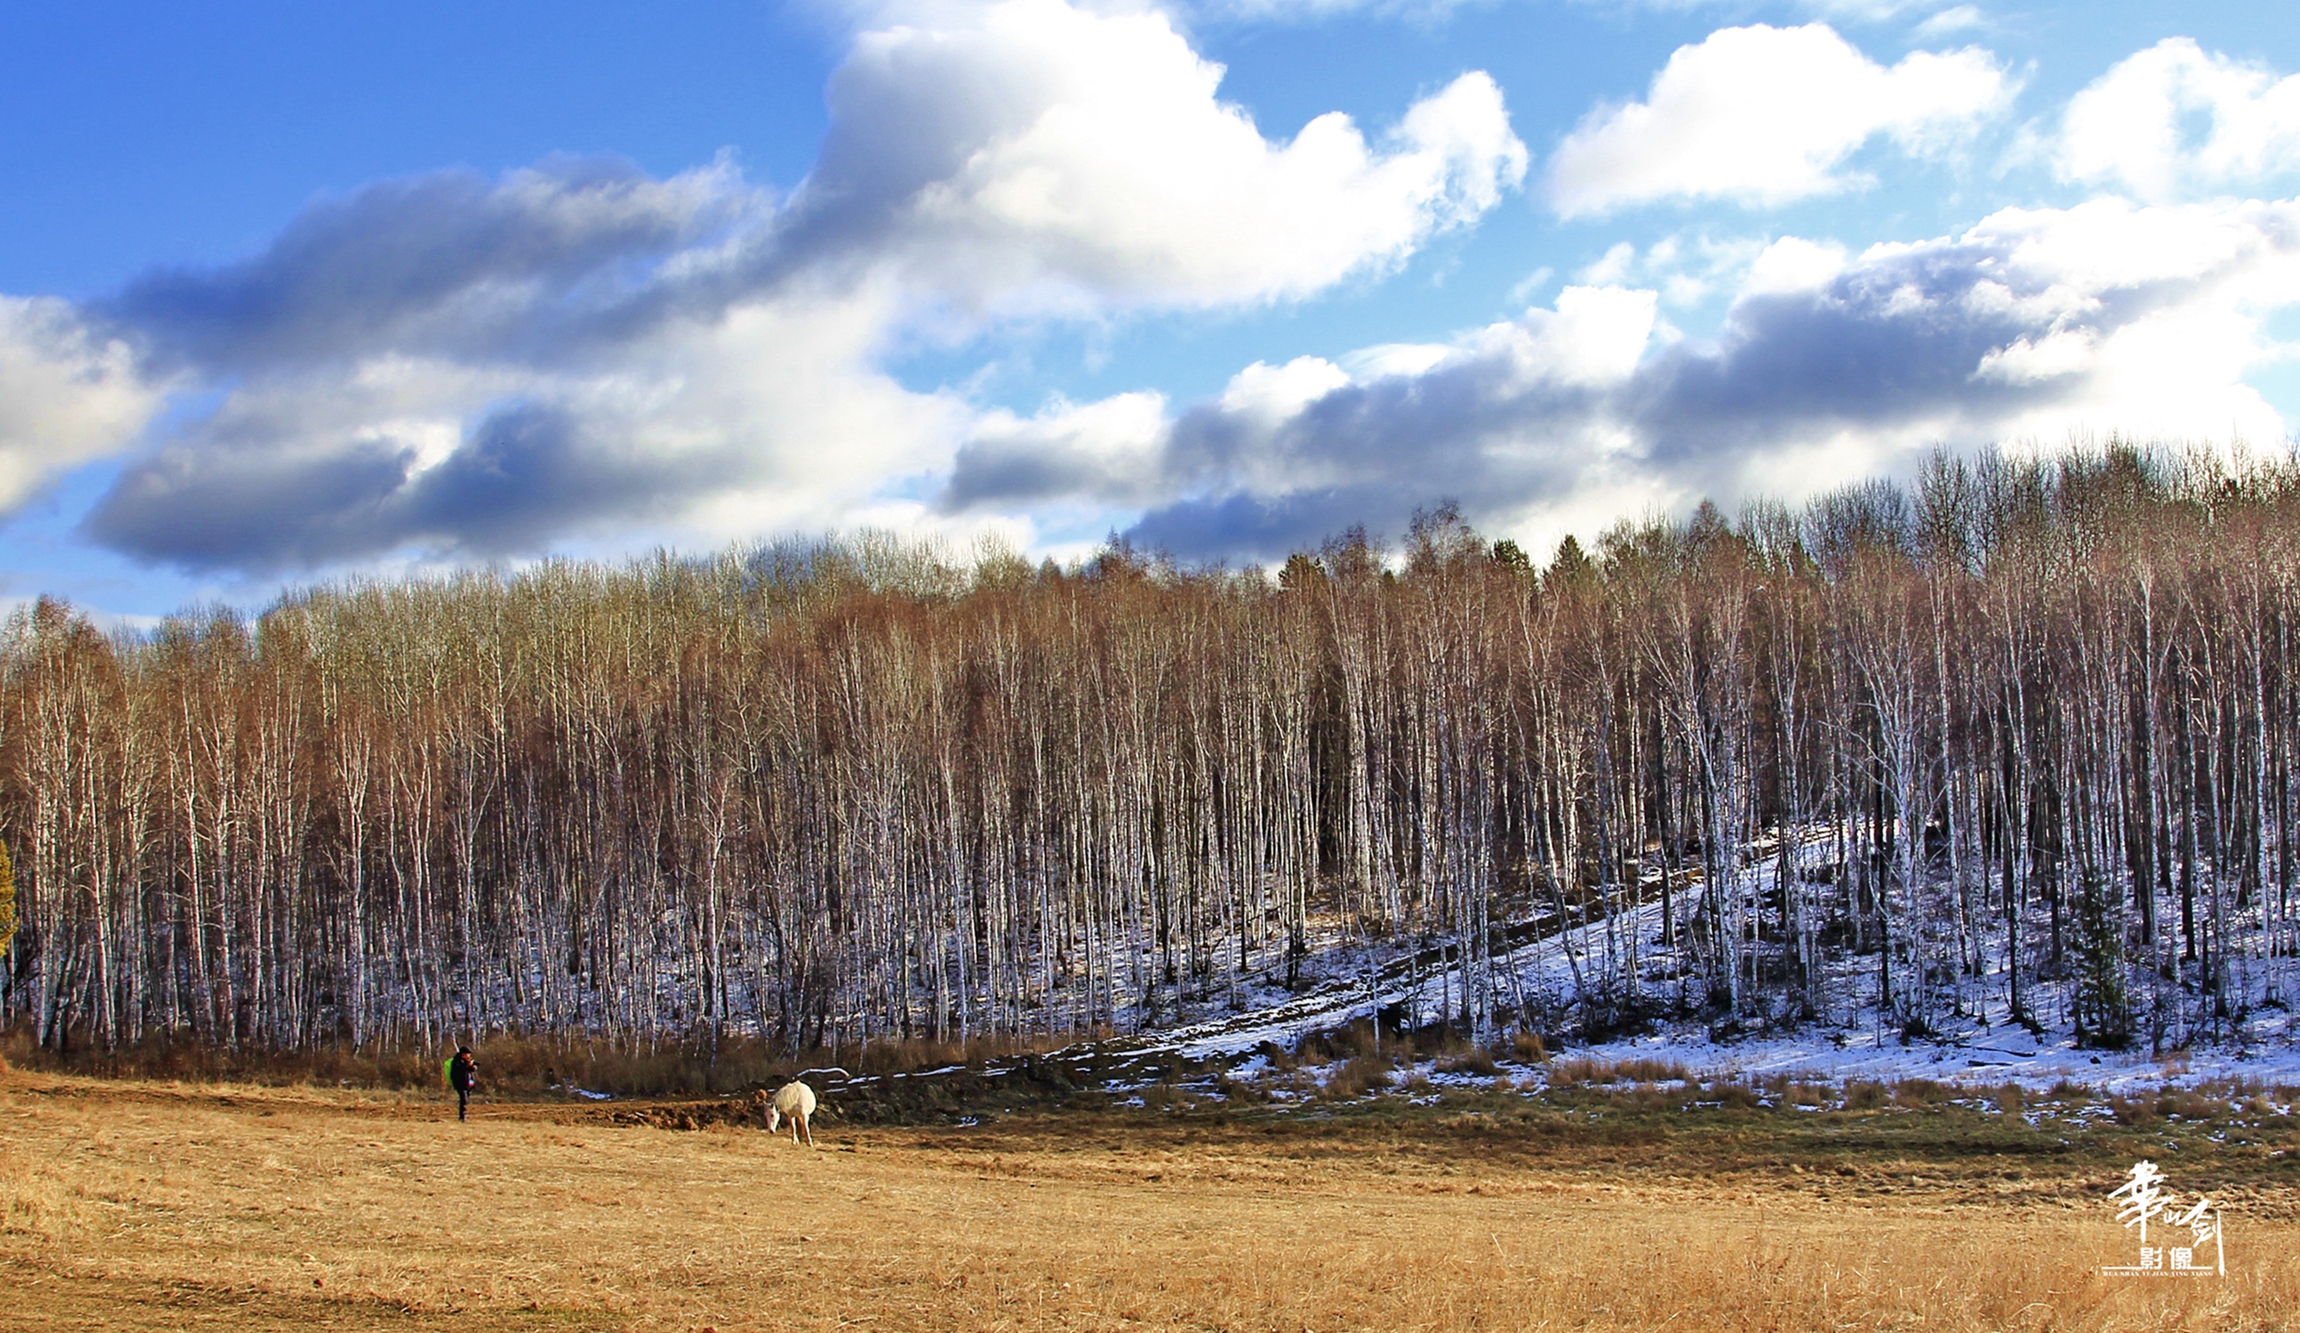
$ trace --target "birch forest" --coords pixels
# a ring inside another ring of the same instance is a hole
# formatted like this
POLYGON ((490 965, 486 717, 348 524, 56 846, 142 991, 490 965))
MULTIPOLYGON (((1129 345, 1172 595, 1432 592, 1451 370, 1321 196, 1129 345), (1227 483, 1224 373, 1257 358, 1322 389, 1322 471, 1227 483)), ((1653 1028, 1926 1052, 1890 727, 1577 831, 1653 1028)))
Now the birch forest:
POLYGON ((252 619, 221 609, 109 636, 54 601, 18 611, 0 644, 0 823, 19 889, 0 1017, 50 1046, 185 1040, 252 1049, 375 1048, 506 1032, 574 1033, 639 1043, 754 1039, 791 1051, 921 1037, 1082 1034, 1156 1026, 1293 983, 1333 949, 1425 951, 1465 1029, 1600 1033, 1675 1010, 1749 1024, 1870 1018, 1918 1036, 1989 1008, 2105 1046, 2205 1040, 2294 995, 2295 767, 2300 764, 2300 465, 2110 448, 2055 457, 1934 457, 1906 483, 1872 482, 1804 504, 1627 523, 1535 562, 1438 508, 1390 545, 1346 532, 1271 569, 1187 568, 1118 544, 1069 569, 859 537, 611 567, 580 563, 303 591, 252 619), (1491 962, 1512 928, 1545 919, 1611 924, 1565 998, 1524 995, 1491 962))

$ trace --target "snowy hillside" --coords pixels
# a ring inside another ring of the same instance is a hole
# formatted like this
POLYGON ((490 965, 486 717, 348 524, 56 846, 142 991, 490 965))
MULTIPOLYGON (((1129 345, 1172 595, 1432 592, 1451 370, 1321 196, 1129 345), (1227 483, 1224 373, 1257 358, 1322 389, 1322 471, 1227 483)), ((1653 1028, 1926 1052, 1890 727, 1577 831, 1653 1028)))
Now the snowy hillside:
MULTIPOLYGON (((1670 1018, 1665 1011, 1684 971, 1677 951, 1659 945, 1660 908, 1649 906, 1610 922, 1602 920, 1537 938, 1493 959, 1496 988, 1553 1014, 1571 1014, 1589 960, 1623 948, 1633 922, 1640 939, 1642 970, 1663 1013, 1643 1032, 1584 1044, 1550 1037, 1550 1053, 1593 1062, 1652 1061, 1678 1065, 1698 1079, 1788 1075, 1801 1082, 1836 1084, 1921 1078, 1951 1084, 1998 1085, 2010 1082, 2041 1091, 2065 1080, 2084 1083, 2105 1094, 2231 1079, 2300 1086, 2300 1031, 2290 1010, 2264 1002, 2226 1041, 2170 1051, 2087 1049, 2063 1017, 2070 982, 2041 983, 2027 1002, 2042 1031, 2012 1022, 2004 994, 1975 1000, 1964 1027, 1909 1041, 1883 1019, 1870 984, 1873 961, 1844 954, 1833 959, 1830 989, 1852 998, 1835 1020, 1785 1024, 1769 1030, 1733 1032, 1698 1018, 1670 1018)), ((1459 1010, 1459 974, 1440 970, 1410 975, 1396 965, 1331 980, 1300 996, 1285 996, 1245 1011, 1144 1035, 1138 1050, 1236 1066, 1250 1077, 1252 1053, 1266 1045, 1295 1050, 1309 1037, 1380 1017, 1390 1029, 1434 1027, 1459 1010)))

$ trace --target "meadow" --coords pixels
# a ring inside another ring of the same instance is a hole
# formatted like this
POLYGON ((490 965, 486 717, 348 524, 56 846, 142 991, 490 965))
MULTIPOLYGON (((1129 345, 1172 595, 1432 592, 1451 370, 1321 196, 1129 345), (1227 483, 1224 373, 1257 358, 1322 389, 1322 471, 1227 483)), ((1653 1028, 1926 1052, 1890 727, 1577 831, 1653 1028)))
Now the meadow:
POLYGON ((17 1070, 0 1078, 0 1327, 53 1329, 1218 1329, 1278 1333, 1340 1329, 2279 1329, 2300 1321, 2300 1230, 2288 1114, 2243 1128, 2198 1103, 2014 1109, 1942 1104, 1922 1088, 1853 1090, 1834 1107, 1761 1106, 1756 1092, 1691 1103, 1649 1085, 1601 1089, 1602 1070, 1539 1101, 1469 1090, 1248 1110, 1185 1105, 1022 1114, 969 1125, 863 1127, 825 1116, 814 1152, 731 1121, 683 1131, 629 1123, 630 1104, 481 1103, 467 1124, 430 1092, 92 1079, 17 1070), (2102 1276, 2132 1248, 2103 1198, 2142 1149, 2164 1161, 2175 1185, 2210 1186, 2228 1215, 2227 1277, 2156 1281, 2102 1276))

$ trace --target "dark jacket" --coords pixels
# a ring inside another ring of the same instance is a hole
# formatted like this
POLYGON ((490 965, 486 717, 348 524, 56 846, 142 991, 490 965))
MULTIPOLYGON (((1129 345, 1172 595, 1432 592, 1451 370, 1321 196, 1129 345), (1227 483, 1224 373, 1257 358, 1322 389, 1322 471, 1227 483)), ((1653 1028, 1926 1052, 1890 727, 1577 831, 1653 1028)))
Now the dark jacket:
POLYGON ((459 1054, 451 1060, 449 1067, 449 1079, 451 1086, 460 1091, 469 1091, 475 1084, 476 1062, 470 1056, 459 1054))

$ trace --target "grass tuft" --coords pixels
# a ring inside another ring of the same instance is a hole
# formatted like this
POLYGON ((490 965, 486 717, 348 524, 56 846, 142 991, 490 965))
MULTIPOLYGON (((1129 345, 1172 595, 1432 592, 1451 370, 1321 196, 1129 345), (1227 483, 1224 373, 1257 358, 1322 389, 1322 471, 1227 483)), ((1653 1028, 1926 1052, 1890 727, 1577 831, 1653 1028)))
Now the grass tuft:
POLYGON ((1322 1090, 1325 1097, 1336 1100, 1355 1099, 1389 1085, 1393 1065, 1388 1059, 1367 1054, 1353 1057, 1343 1062, 1330 1073, 1324 1083, 1322 1090))

